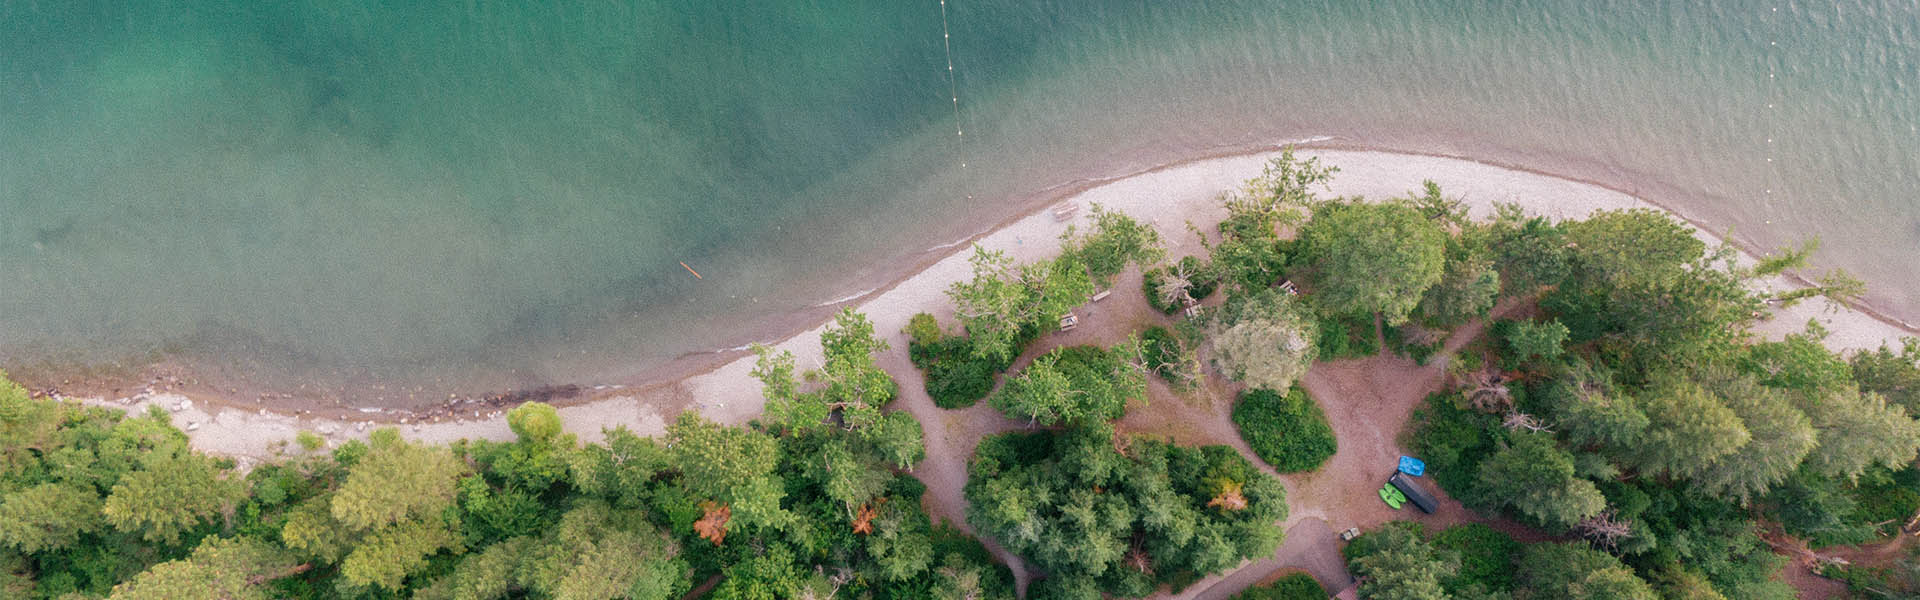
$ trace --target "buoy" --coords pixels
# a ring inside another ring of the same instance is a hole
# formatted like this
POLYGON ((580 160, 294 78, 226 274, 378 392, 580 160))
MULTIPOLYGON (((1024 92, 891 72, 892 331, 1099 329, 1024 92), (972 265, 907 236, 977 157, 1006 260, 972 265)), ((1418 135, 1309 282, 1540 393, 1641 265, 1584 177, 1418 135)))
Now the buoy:
POLYGON ((696 271, 689 266, 683 260, 679 263, 685 268, 698 279, 703 279, 703 277, 696 271))

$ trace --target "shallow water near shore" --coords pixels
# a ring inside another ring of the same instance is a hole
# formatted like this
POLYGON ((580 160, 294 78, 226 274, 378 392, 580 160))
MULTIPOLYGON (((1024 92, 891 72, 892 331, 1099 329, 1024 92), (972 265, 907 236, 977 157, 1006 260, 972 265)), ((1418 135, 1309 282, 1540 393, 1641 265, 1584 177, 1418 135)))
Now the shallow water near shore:
MULTIPOLYGON (((394 8, 375 2, 263 4, 202 0, 158 3, 0 3, 0 284, 0 364, 117 361, 158 351, 259 388, 410 389, 414 396, 615 380, 688 352, 726 348, 794 329, 795 314, 885 281, 928 257, 921 250, 962 238, 1029 207, 1055 185, 1125 174, 1194 155, 1293 140, 1459 155, 1588 179, 1635 192, 1761 248, 1821 236, 1820 266, 1843 266, 1867 278, 1876 307, 1911 321, 1920 311, 1920 81, 1920 7, 1896 2, 1781 4, 1712 1, 1646 9, 1637 3, 1547 2, 1519 8, 1491 2, 1273 3, 948 2, 885 2, 730 7, 698 2, 394 8)), ((402 393, 348 394, 356 405, 408 404, 402 393)))

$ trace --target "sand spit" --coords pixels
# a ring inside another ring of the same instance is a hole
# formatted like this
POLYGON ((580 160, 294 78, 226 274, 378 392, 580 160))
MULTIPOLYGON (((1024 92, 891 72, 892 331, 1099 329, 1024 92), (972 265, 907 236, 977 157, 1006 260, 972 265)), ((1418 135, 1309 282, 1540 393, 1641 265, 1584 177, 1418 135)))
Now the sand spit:
MULTIPOLYGON (((1324 195, 1403 196, 1419 188, 1423 179, 1438 182, 1447 195, 1461 198, 1477 217, 1490 217, 1496 202, 1515 202, 1531 213, 1557 218, 1581 217, 1595 210, 1657 206, 1627 193, 1583 182, 1455 158, 1369 151, 1321 149, 1300 151, 1342 169, 1324 195)), ((386 415, 379 422, 294 416, 256 409, 215 406, 170 393, 145 393, 125 398, 82 398, 85 403, 142 410, 154 405, 168 411, 201 451, 237 458, 244 465, 272 458, 281 444, 305 429, 335 442, 364 437, 376 427, 397 426, 404 437, 427 442, 446 442, 462 438, 505 440, 513 438, 499 409, 463 414, 460 420, 425 422, 386 415)), ((1061 199, 1084 207, 1095 202, 1156 226, 1169 241, 1170 253, 1177 256, 1200 252, 1185 223, 1213 224, 1226 216, 1214 198, 1256 175, 1279 151, 1275 150, 1177 164, 1090 187, 1061 199)), ((652 392, 613 396, 559 409, 568 430, 588 441, 598 441, 602 429, 623 425, 641 434, 660 434, 681 405, 724 423, 743 423, 757 416, 763 407, 758 383, 749 376, 754 357, 742 356, 706 372, 648 388, 652 392)), ((970 245, 956 244, 947 256, 927 268, 866 295, 858 306, 899 351, 906 345, 900 331, 913 313, 930 312, 952 325, 945 289, 969 276, 970 245)), ((1800 331, 1811 318, 1831 332, 1825 342, 1835 349, 1874 348, 1916 333, 1867 313, 1848 309, 1832 310, 1816 298, 1777 313, 1759 328, 1770 337, 1800 331)), ((1059 222, 1047 207, 974 239, 982 247, 1004 251, 1024 263, 1057 253, 1059 236, 1070 224, 1086 222, 1089 211, 1080 209, 1071 220, 1059 222)), ((818 341, 825 322, 778 342, 775 347, 794 352, 802 369, 821 363, 818 341)), ((1784 277, 1763 283, 1777 289, 1801 284, 1784 277)), ((1720 238, 1697 224, 1700 237, 1716 244, 1720 238)))

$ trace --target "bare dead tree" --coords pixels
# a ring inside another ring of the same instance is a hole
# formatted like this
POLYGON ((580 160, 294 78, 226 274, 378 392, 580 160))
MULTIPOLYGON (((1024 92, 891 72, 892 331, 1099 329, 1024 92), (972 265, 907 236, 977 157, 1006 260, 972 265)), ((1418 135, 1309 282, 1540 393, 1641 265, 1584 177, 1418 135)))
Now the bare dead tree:
POLYGON ((1514 402, 1510 389, 1505 385, 1506 377, 1496 368, 1490 367, 1469 375, 1467 397, 1470 405, 1477 410, 1490 413, 1498 413, 1510 411, 1513 407, 1514 402))
POLYGON ((1619 541, 1633 536, 1632 522, 1617 518, 1616 511, 1610 508, 1594 516, 1576 523, 1573 529, 1583 537, 1610 550, 1617 550, 1619 541))
POLYGON ((1191 306, 1197 301, 1192 297, 1190 291, 1193 286, 1192 279, 1194 273, 1189 272, 1187 265, 1176 262, 1163 271, 1156 285, 1156 290, 1159 294, 1163 303, 1169 305, 1191 306))
POLYGON ((1532 415, 1514 411, 1507 414, 1503 421, 1503 426, 1509 430, 1525 429, 1529 431, 1552 433, 1552 428, 1532 415))

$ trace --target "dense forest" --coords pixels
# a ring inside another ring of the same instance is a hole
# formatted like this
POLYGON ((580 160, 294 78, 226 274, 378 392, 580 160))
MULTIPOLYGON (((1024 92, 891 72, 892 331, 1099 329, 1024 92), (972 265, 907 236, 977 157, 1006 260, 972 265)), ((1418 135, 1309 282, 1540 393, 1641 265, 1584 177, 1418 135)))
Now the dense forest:
POLYGON ((640 598, 675 599, 698 587, 710 598, 1011 598, 1012 578, 975 539, 931 520, 920 506, 921 482, 902 472, 922 455, 919 424, 902 413, 881 411, 895 393, 892 379, 873 365, 872 353, 886 347, 863 316, 846 311, 822 340, 827 362, 820 370, 796 375, 790 357, 762 355, 769 404, 766 417, 749 427, 726 427, 683 413, 660 440, 619 429, 606 432, 604 443, 582 445, 563 431, 552 406, 524 403, 507 415, 517 441, 425 446, 404 441, 390 428, 325 451, 319 437, 304 434, 280 461, 238 474, 229 461, 194 453, 163 410, 141 415, 31 397, 10 382, 0 389, 0 540, 6 598, 640 598), (802 392, 795 378, 818 382, 802 392))
MULTIPOLYGON (((992 410, 1005 424, 982 438, 967 465, 965 525, 1021 558, 1034 582, 1027 597, 1088 600, 1172 591, 1275 552, 1289 511, 1284 474, 1315 471, 1344 446, 1322 410, 1344 399, 1308 393, 1300 381, 1318 363, 1394 354, 1444 370, 1446 380, 1423 402, 1401 442, 1447 495, 1500 525, 1385 523, 1343 546, 1363 599, 1789 599, 1796 594, 1780 576, 1789 552, 1901 540, 1920 516, 1920 343, 1841 356, 1826 349, 1818 325, 1773 342, 1751 332, 1772 307, 1822 296, 1844 302, 1860 285, 1838 271, 1793 292, 1761 292, 1756 280, 1805 267, 1811 244, 1743 263, 1661 212, 1626 209, 1558 223, 1506 206, 1480 221, 1433 185, 1393 200, 1318 197, 1335 170, 1285 153, 1260 177, 1222 198, 1229 217, 1200 236, 1203 253, 1168 259, 1156 229, 1094 206, 1088 231, 1067 230, 1059 256, 1025 265, 985 248, 972 254, 973 277, 950 288, 955 324, 917 314, 902 333, 931 401, 944 410, 992 410), (1224 445, 1188 446, 1114 426, 1147 398, 1154 377, 1181 396, 1211 385, 1232 391, 1229 415, 1251 454, 1224 445), (1061 318, 1134 272, 1158 323, 1102 345, 1048 343, 1061 318), (1457 332, 1482 332, 1459 347, 1442 344, 1457 332)), ((802 370, 793 355, 758 346, 753 376, 764 385, 765 413, 738 427, 683 413, 656 439, 617 429, 583 445, 546 404, 526 403, 507 413, 516 441, 420 445, 389 428, 343 444, 302 433, 271 462, 242 472, 230 460, 194 452, 161 409, 140 415, 36 396, 0 378, 0 590, 4 598, 445 598, 1012 599, 1017 578, 977 539, 928 515, 914 469, 925 457, 922 423, 895 405, 901 390, 875 357, 896 350, 866 317, 848 308, 822 334, 822 365, 802 370)), ((1875 564, 1829 563, 1823 570, 1866 598, 1920 595, 1920 561, 1896 544, 1875 564)), ((1345 584, 1297 574, 1242 591, 1241 599, 1321 598, 1345 584)))

